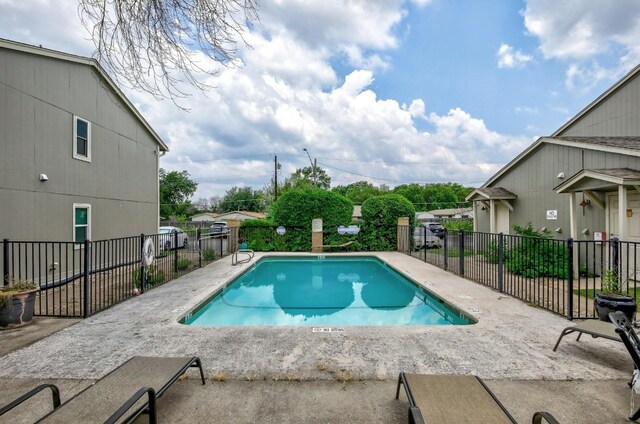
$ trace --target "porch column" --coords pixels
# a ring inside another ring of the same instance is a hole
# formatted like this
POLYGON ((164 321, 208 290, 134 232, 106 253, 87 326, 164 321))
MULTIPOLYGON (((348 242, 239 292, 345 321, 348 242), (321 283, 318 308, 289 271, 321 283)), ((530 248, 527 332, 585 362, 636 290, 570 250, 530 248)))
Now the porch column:
POLYGON ((569 204, 570 226, 570 236, 575 240, 579 239, 578 238, 577 222, 576 209, 577 204, 576 197, 576 193, 572 191, 569 195, 569 204))
POLYGON ((495 201, 492 199, 490 199, 489 215, 490 219, 490 233, 497 233, 496 228, 496 214, 495 201))
POLYGON ((474 200, 472 204, 473 206, 473 231, 475 232, 479 231, 477 229, 477 221, 479 214, 479 212, 477 212, 481 209, 478 206, 479 202, 475 201, 474 200))
POLYGON ((619 184, 618 189, 618 199, 619 197, 618 212, 619 216, 618 217, 619 227, 618 231, 620 240, 628 240, 628 227, 626 211, 628 206, 627 195, 627 191, 625 186, 619 184))

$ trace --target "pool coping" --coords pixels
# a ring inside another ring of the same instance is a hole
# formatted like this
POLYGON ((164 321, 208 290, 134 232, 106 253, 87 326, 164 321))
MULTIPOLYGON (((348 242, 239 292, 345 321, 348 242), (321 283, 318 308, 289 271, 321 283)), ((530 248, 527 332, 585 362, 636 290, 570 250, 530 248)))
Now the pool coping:
POLYGON ((478 324, 462 326, 392 326, 386 327, 354 326, 341 333, 312 333, 310 327, 277 326, 263 327, 197 327, 178 324, 177 319, 251 264, 232 266, 230 257, 224 258, 93 316, 22 349, 10 353, 0 358, 0 377, 21 378, 70 378, 91 379, 100 377, 134 355, 163 356, 200 355, 207 373, 219 373, 231 379, 334 379, 341 373, 364 380, 397 378, 399 371, 442 374, 475 374, 487 379, 540 380, 599 380, 628 378, 632 364, 622 343, 598 339, 584 338, 579 342, 567 338, 555 353, 552 348, 560 332, 571 323, 566 319, 398 252, 366 252, 365 256, 376 256, 421 285, 478 318, 478 324))

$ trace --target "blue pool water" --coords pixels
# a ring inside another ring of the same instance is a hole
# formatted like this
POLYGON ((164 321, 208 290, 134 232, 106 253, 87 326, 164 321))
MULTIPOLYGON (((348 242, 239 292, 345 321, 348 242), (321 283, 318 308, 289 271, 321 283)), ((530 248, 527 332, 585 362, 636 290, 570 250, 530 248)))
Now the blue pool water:
POLYGON ((281 257, 263 258, 212 299, 184 319, 184 324, 199 326, 270 326, 281 325, 304 326, 344 326, 357 325, 378 326, 401 325, 464 325, 470 323, 469 319, 419 288, 401 275, 376 258, 366 257, 281 257))

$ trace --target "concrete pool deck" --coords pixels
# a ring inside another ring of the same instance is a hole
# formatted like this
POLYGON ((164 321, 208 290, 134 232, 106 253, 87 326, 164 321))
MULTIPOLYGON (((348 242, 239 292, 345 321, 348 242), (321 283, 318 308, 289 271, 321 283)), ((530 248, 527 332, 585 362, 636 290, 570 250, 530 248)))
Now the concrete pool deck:
MULTIPOLYGON (((622 343, 584 337, 577 343, 574 337, 566 337, 556 352, 551 350, 562 329, 571 323, 565 319, 400 253, 385 252, 374 254, 439 296, 477 318, 478 324, 465 326, 347 327, 343 333, 312 333, 311 327, 195 327, 178 324, 178 319, 264 255, 259 253, 251 263, 233 267, 230 258, 223 259, 89 318, 22 349, 11 352, 0 358, 0 401, 10 398, 5 392, 13 379, 17 383, 49 379, 67 381, 93 381, 134 355, 162 356, 195 355, 201 357, 207 375, 230 380, 228 386, 272 383, 288 384, 296 393, 295 385, 324 388, 332 384, 342 391, 337 381, 367 385, 374 392, 381 386, 380 393, 387 393, 400 371, 442 374, 474 374, 495 382, 491 386, 501 398, 513 396, 512 390, 542 389, 541 396, 549 395, 548 404, 567 403, 551 394, 567 385, 594 388, 579 397, 589 406, 603 400, 602 384, 611 386, 607 391, 618 412, 616 420, 588 422, 623 422, 628 410, 629 391, 624 382, 630 376, 632 362, 622 343)), ((227 383, 214 382, 208 391, 227 383)), ((576 411, 585 409, 576 402, 576 411)))

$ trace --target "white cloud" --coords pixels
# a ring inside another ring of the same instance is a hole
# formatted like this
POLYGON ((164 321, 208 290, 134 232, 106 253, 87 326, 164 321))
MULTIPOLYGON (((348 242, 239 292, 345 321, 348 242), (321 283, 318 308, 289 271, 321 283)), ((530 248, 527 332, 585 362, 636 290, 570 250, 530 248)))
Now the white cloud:
POLYGON ((520 50, 514 51, 513 47, 503 43, 498 50, 496 55, 498 58, 498 68, 511 68, 522 67, 533 59, 532 56, 524 54, 520 50))
POLYGON ((539 49, 546 59, 561 59, 569 62, 567 73, 566 84, 568 88, 586 90, 591 88, 603 79, 613 81, 619 78, 640 61, 640 2, 633 0, 604 1, 578 0, 559 2, 552 0, 527 0, 527 5, 523 13, 525 27, 529 34, 538 38, 540 43, 539 49), (604 67, 598 63, 599 56, 614 53, 622 52, 620 59, 614 66, 604 67))
MULTIPOLYGON (((246 36, 252 48, 240 48, 238 61, 244 66, 223 69, 219 77, 211 81, 215 88, 204 95, 186 87, 192 96, 183 101, 191 113, 180 111, 169 101, 158 102, 147 94, 124 90, 171 149, 161 161, 161 166, 171 170, 187 170, 200 184, 196 198, 223 193, 233 186, 261 187, 268 183, 273 171, 273 153, 277 154, 283 168, 281 177, 287 176, 297 168, 308 165, 308 159, 302 148, 307 147, 313 157, 335 168, 327 168, 336 185, 364 179, 357 174, 371 176, 374 183, 455 181, 463 183, 482 182, 525 147, 530 139, 503 135, 489 129, 483 121, 456 107, 445 114, 426 113, 425 99, 415 98, 403 104, 392 98, 380 98, 374 87, 376 71, 388 66, 385 54, 399 45, 394 30, 406 13, 401 0, 385 1, 331 1, 275 0, 261 3, 261 23, 246 36), (333 61, 344 58, 353 66, 346 76, 339 75, 332 65, 333 61)), ((27 0, 4 7, 0 20, 0 36, 35 43, 43 39, 52 47, 66 52, 86 55, 91 52, 91 43, 82 40, 87 36, 72 10, 77 7, 75 0, 62 0, 54 5, 27 0)), ((416 0, 416 4, 427 5, 427 1, 416 0)))

